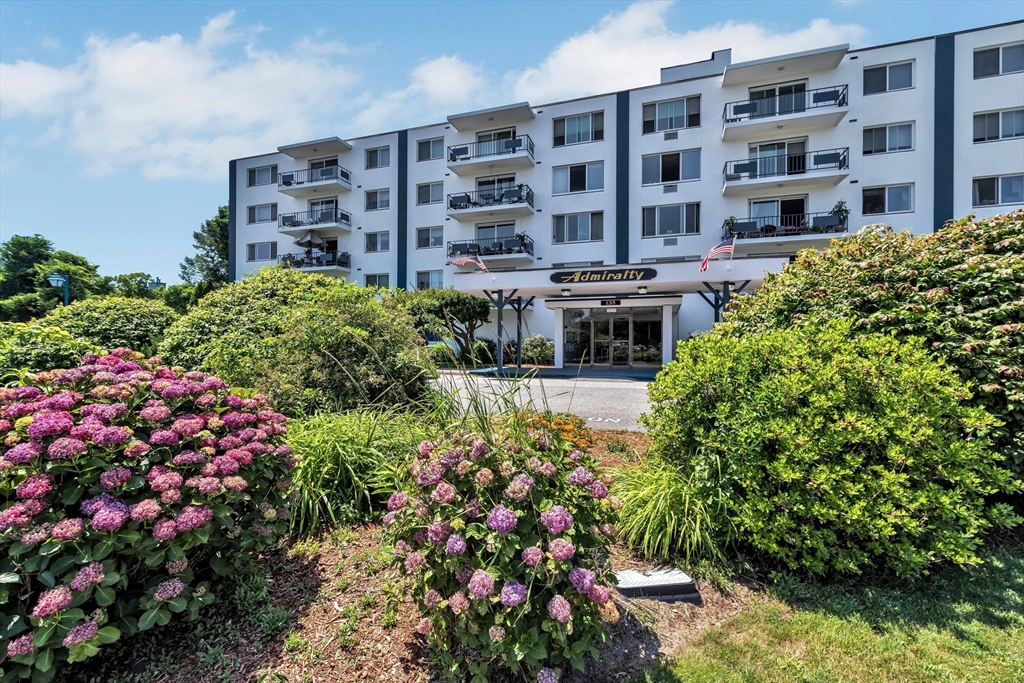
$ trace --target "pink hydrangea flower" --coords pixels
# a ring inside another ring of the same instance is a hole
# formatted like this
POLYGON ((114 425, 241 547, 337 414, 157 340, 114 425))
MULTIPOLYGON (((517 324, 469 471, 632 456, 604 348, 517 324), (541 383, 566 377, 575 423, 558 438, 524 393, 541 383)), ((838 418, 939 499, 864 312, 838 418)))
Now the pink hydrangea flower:
POLYGON ((179 489, 175 488, 165 490, 161 493, 160 500, 164 505, 170 505, 179 501, 181 497, 181 493, 179 489))
POLYGON ((536 567, 540 564, 543 559, 544 553, 539 547, 533 546, 524 549, 521 554, 523 561, 527 566, 536 567))
POLYGON ((495 581, 493 576, 488 572, 484 570, 478 569, 473 574, 469 582, 470 595, 476 599, 485 599, 491 596, 494 592, 495 581))
POLYGON ((167 429, 169 430, 155 430, 150 435, 149 442, 153 445, 174 445, 178 443, 180 438, 177 432, 167 429))
POLYGON ((161 512, 161 508, 157 501, 150 499, 145 499, 131 506, 130 511, 130 515, 133 520, 139 522, 143 522, 152 521, 158 518, 161 512))
POLYGON ((430 543, 439 545, 447 540, 451 532, 451 527, 450 523, 444 520, 435 520, 428 525, 427 530, 427 538, 430 543))
POLYGON ((78 591, 86 591, 90 586, 102 583, 105 579, 105 575, 102 564, 98 562, 92 562, 78 570, 70 585, 71 589, 78 591))
POLYGON ((153 538, 158 541, 172 540, 178 534, 174 520, 168 519, 160 519, 154 524, 153 531, 153 538))
POLYGON ((101 531, 114 531, 120 528, 129 518, 129 514, 125 505, 119 502, 115 505, 105 506, 96 512, 91 521, 92 528, 101 531))
POLYGON ((548 543, 548 551, 556 561, 564 561, 574 557, 575 549, 572 543, 566 539, 562 538, 557 538, 548 543))
POLYGON ((132 431, 126 427, 114 426, 99 429, 92 433, 92 439, 95 444, 102 447, 113 446, 119 445, 128 442, 132 435, 132 431))
POLYGON ((454 502, 456 497, 456 490, 454 486, 445 481, 441 481, 434 490, 431 495, 431 499, 436 502, 447 504, 454 502))
POLYGON ((556 672, 549 668, 542 668, 537 674, 537 683, 558 683, 559 678, 556 672))
POLYGON ((437 607, 443 599, 436 589, 429 589, 424 597, 424 603, 428 609, 433 609, 437 607))
POLYGON ((211 509, 204 505, 190 505, 182 508, 175 520, 175 526, 178 533, 183 533, 199 527, 211 521, 213 517, 213 513, 211 509))
POLYGON ((61 541, 73 540, 81 534, 83 527, 83 520, 80 518, 66 518, 55 524, 50 533, 51 537, 56 540, 61 541))
POLYGON ((551 618, 560 623, 564 623, 568 622, 571 616, 571 606, 565 598, 559 595, 555 595, 548 604, 548 613, 551 618))
POLYGON ((501 642, 505 639, 506 635, 505 629, 501 626, 496 626, 491 627, 488 631, 488 636, 492 642, 501 642))
POLYGON ((541 513, 540 520, 550 534, 556 535, 562 533, 570 528, 573 522, 572 516, 563 506, 555 505, 550 509, 541 513))
POLYGON ((121 487, 131 478, 132 474, 128 468, 120 467, 113 470, 106 471, 101 474, 99 479, 100 483, 104 488, 111 489, 117 489, 121 487))
POLYGON ((47 453, 51 459, 71 459, 87 451, 87 446, 84 441, 75 438, 65 437, 61 437, 52 442, 47 449, 47 453))
POLYGON ((196 451, 186 450, 174 456, 172 460, 173 464, 177 466, 185 466, 205 463, 206 459, 206 456, 196 451))
POLYGON ((493 482, 494 478, 493 472, 489 469, 483 467, 476 475, 475 480, 478 486, 485 487, 489 485, 493 482))
POLYGON ((239 476, 229 476, 224 478, 221 482, 225 489, 237 492, 242 492, 247 488, 248 482, 243 478, 239 476))
POLYGON ((49 474, 36 474, 28 477, 17 487, 15 491, 18 498, 23 499, 38 499, 43 498, 51 492, 53 479, 49 474))
POLYGON ((74 645, 85 641, 95 636, 98 632, 99 627, 97 623, 92 621, 88 621, 70 629, 63 641, 64 647, 70 647, 74 645))
POLYGON ((69 606, 73 599, 71 591, 67 586, 60 585, 52 589, 45 591, 40 597, 32 613, 33 617, 38 618, 44 618, 52 615, 64 609, 69 606))
POLYGON ((419 621, 416 627, 416 632, 422 635, 427 635, 431 631, 432 627, 432 621, 428 618, 424 618, 419 621))
POLYGON ((187 415, 176 419, 170 428, 184 438, 191 438, 197 435, 204 427, 204 420, 193 415, 187 415))
POLYGON ((587 597, 594 602, 601 605, 607 603, 610 598, 610 592, 609 588, 603 586, 595 585, 587 591, 587 597))
POLYGON ((124 451, 126 457, 132 458, 140 456, 146 453, 150 450, 150 446, 143 442, 134 442, 127 446, 124 451))
POLYGON ((9 641, 6 653, 8 657, 18 656, 28 654, 36 650, 33 641, 35 633, 32 631, 24 635, 9 641))
POLYGON ((388 500, 387 507, 389 511, 395 511, 400 510, 405 507, 408 501, 408 496, 402 492, 397 491, 392 493, 388 500))
POLYGON ((455 593, 449 598, 448 603, 449 607, 455 615, 458 615, 469 608, 469 601, 465 594, 461 591, 455 593))
POLYGON ((217 473, 224 475, 228 475, 235 474, 239 468, 239 463, 234 458, 224 455, 213 458, 212 463, 216 469, 217 473))
POLYGON ((185 587, 183 582, 175 577, 162 582, 155 588, 153 599, 158 602, 174 599, 181 594, 185 587))
POLYGON ((56 411, 54 412, 37 414, 28 428, 28 434, 30 439, 35 442, 41 441, 45 438, 66 433, 71 430, 74 425, 74 420, 70 413, 63 411, 56 411))
POLYGON ((519 474, 514 477, 512 481, 505 490, 505 496, 512 500, 521 501, 525 500, 529 495, 534 483, 534 479, 525 474, 519 474))
POLYGON ((420 553, 414 551, 408 555, 405 563, 405 567, 408 572, 415 572, 421 567, 426 564, 426 558, 420 553))

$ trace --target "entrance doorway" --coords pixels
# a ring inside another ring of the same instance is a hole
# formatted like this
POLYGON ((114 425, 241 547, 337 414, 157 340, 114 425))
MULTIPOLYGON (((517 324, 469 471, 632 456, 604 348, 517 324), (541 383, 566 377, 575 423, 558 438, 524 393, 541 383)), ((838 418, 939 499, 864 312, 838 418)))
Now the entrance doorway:
POLYGON ((564 363, 569 366, 582 364, 592 367, 625 367, 660 366, 662 361, 662 309, 657 307, 639 307, 624 309, 565 309, 564 314, 564 363))

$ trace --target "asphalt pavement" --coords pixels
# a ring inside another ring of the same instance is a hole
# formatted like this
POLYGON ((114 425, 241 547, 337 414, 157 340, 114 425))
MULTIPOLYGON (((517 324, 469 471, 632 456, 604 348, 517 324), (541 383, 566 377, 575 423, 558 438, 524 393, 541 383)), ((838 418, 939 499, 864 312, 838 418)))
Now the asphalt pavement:
POLYGON ((501 379, 460 373, 444 372, 437 382, 458 391, 467 400, 470 392, 476 392, 488 402, 498 402, 497 397, 515 391, 514 399, 519 407, 530 407, 538 411, 571 412, 581 416, 593 429, 619 429, 643 431, 644 427, 637 421, 640 415, 648 410, 647 389, 648 381, 643 379, 586 377, 574 378, 535 378, 528 380, 501 379))

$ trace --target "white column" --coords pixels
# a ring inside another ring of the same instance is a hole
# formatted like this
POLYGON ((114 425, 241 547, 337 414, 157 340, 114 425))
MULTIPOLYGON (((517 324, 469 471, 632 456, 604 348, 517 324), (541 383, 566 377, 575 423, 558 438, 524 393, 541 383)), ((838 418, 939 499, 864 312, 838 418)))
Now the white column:
POLYGON ((672 305, 663 305, 662 346, 662 360, 663 364, 669 363, 672 359, 674 355, 675 325, 673 320, 672 305))
POLYGON ((554 346, 554 366, 557 368, 563 368, 564 358, 564 308, 553 309, 554 317, 554 328, 553 332, 554 346))

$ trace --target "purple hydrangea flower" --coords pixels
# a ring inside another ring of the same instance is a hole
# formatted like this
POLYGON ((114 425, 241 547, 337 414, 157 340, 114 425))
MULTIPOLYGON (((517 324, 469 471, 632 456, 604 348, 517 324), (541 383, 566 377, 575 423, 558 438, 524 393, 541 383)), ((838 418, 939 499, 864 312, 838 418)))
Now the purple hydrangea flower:
POLYGON ((569 460, 574 461, 579 461, 583 456, 582 452, 578 450, 572 450, 566 456, 569 460))
MULTIPOLYGON (((14 464, 25 464, 42 454, 45 451, 41 445, 33 443, 21 443, 14 446, 4 454, 4 460, 14 464)), ((61 441, 64 439, 59 439, 56 441, 61 441)))
POLYGON ((506 636, 506 632, 504 628, 496 625, 491 627, 488 631, 488 636, 492 642, 502 642, 506 636))
POLYGON ((53 478, 47 474, 36 474, 28 477, 17 487, 15 491, 18 498, 23 499, 39 499, 43 498, 51 492, 53 478))
POLYGON ((132 474, 128 468, 120 467, 113 470, 106 471, 101 474, 99 479, 100 483, 104 488, 111 489, 117 489, 121 487, 131 478, 132 474))
POLYGON ((577 567, 569 571, 569 578, 571 583, 578 592, 586 594, 594 587, 595 579, 593 572, 582 568, 577 567))
POLYGON ((421 553, 414 551, 408 555, 405 563, 405 567, 408 572, 415 572, 421 567, 426 564, 426 559, 421 553))
POLYGON ((457 615, 461 613, 469 608, 469 601, 464 592, 459 591, 452 595, 448 600, 448 604, 454 614, 457 615))
POLYGON ((524 563, 529 566, 536 567, 543 561, 544 554, 540 547, 533 546, 524 549, 521 554, 524 563))
POLYGON ((74 426, 74 420, 70 413, 63 411, 56 411, 48 413, 37 414, 28 428, 28 434, 31 440, 35 442, 41 441, 45 438, 66 433, 74 426))
POLYGON ((389 511, 398 511, 405 507, 408 501, 408 495, 402 492, 397 491, 392 493, 388 500, 387 507, 389 511))
POLYGON ((456 490, 454 486, 444 481, 440 481, 434 490, 431 495, 431 499, 436 502, 447 504, 450 504, 454 502, 456 497, 456 490))
POLYGON ((596 499, 604 499, 608 497, 608 490, 604 483, 600 481, 593 481, 590 486, 590 496, 596 499))
POLYGON ((589 486, 594 480, 593 474, 588 471, 585 467, 581 466, 575 469, 569 475, 568 480, 570 484, 582 486, 589 486))
POLYGON ((550 534, 556 535, 562 533, 570 528, 573 522, 571 514, 563 507, 559 505, 555 505, 550 509, 541 513, 540 519, 550 534))
POLYGON ((418 473, 414 476, 414 480, 418 486, 424 488, 435 485, 440 481, 444 474, 445 470, 442 464, 437 461, 431 461, 422 467, 418 473))
POLYGON ((170 519, 160 519, 153 525, 153 538, 158 541, 172 540, 178 534, 174 520, 170 519))
POLYGON ((186 415, 175 420, 170 429, 184 438, 191 438, 197 435, 204 427, 204 421, 200 418, 194 415, 186 415))
POLYGON ((148 422, 155 423, 159 423, 168 420, 171 416, 171 410, 163 405, 155 405, 142 409, 139 414, 140 418, 148 422))
POLYGON ((457 556, 461 555, 466 551, 467 545, 466 540, 463 536, 456 534, 452 534, 447 541, 445 550, 447 555, 452 556, 457 556))
POLYGON ((447 469, 451 469, 464 459, 464 451, 460 448, 455 449, 451 449, 443 453, 440 457, 440 463, 447 469))
POLYGON ((537 672, 537 683, 558 683, 559 678, 556 672, 549 668, 544 668, 537 672))
POLYGON ((102 447, 113 446, 119 445, 127 442, 131 437, 132 431, 126 427, 114 426, 101 428, 92 433, 92 439, 95 444, 102 447))
POLYGON ((548 613, 551 618, 560 623, 564 623, 568 622, 571 616, 571 606, 565 598, 559 595, 555 595, 548 604, 548 613))
POLYGON ((34 634, 34 630, 24 635, 9 642, 7 648, 7 657, 13 657, 28 654, 34 651, 35 647, 33 642, 34 634))
POLYGON ((31 547, 43 542, 50 536, 52 525, 48 524, 41 524, 30 529, 21 534, 19 540, 22 545, 31 547))
POLYGON ((437 520, 430 523, 427 528, 427 538, 430 543, 438 545, 446 541, 451 532, 451 528, 450 523, 444 520, 437 520))
POLYGON ((175 577, 161 582, 156 588, 154 592, 153 599, 158 602, 174 599, 181 594, 185 587, 183 582, 175 577))
POLYGON ((186 466, 206 463, 206 455, 195 451, 187 450, 175 455, 172 461, 175 466, 186 466))
POLYGON ((546 461, 541 464, 539 469, 539 473, 544 476, 549 477, 555 475, 558 471, 556 466, 551 461, 546 461))
POLYGON ((97 623, 92 621, 89 621, 71 628, 63 641, 64 647, 69 647, 87 640, 93 637, 97 634, 99 627, 97 623))
POLYGON ((525 474, 520 474, 515 476, 505 491, 505 496, 513 500, 522 501, 528 497, 529 493, 533 486, 534 480, 529 476, 525 474))
POLYGON ((51 459, 71 459, 87 451, 87 446, 83 440, 67 437, 62 437, 57 439, 48 446, 47 453, 51 459))
POLYGON ((502 604, 509 607, 515 607, 521 604, 526 600, 528 591, 526 586, 514 581, 505 582, 500 594, 502 604))
POLYGON ((78 570, 70 585, 73 590, 80 591, 85 591, 92 585, 103 583, 105 576, 102 564, 98 562, 92 562, 78 570))
POLYGON ((152 445, 174 445, 178 443, 180 437, 178 433, 172 430, 167 429, 165 430, 156 430, 151 433, 149 441, 152 445))
POLYGON ((422 618, 418 623, 416 627, 416 632, 422 635, 427 635, 431 631, 432 627, 432 621, 428 618, 422 618))
POLYGON ((494 478, 493 472, 489 469, 483 467, 476 475, 475 480, 478 486, 485 487, 489 485, 493 482, 494 478))
POLYGON ((601 605, 607 603, 610 598, 610 592, 609 588, 603 586, 595 585, 587 591, 587 597, 594 602, 601 605))
POLYGON ((424 440, 418 446, 418 452, 420 457, 425 459, 429 458, 435 447, 435 446, 432 442, 424 440))
POLYGON ((60 585, 52 589, 45 591, 40 597, 32 613, 33 617, 38 618, 44 618, 50 616, 63 609, 69 606, 73 599, 71 591, 67 586, 60 585))
POLYGON ((470 519, 476 519, 482 514, 482 504, 478 498, 475 498, 466 504, 465 513, 466 517, 470 519))
POLYGON ((191 505, 183 507, 174 521, 177 533, 183 533, 199 527, 211 521, 213 517, 213 513, 211 509, 204 505, 191 505))
POLYGON ((488 528, 497 531, 503 535, 508 535, 515 527, 518 521, 516 513, 503 505, 499 504, 488 513, 486 521, 488 528))
POLYGON ((494 592, 494 587, 495 581, 493 576, 485 570, 477 569, 470 578, 469 585, 470 595, 476 599, 485 599, 491 596, 494 592))
POLYGON ((82 502, 80 506, 81 512, 86 515, 93 515, 101 509, 108 506, 120 504, 120 501, 114 496, 108 493, 104 493, 82 502))
POLYGON ((129 515, 127 508, 124 504, 117 502, 118 503, 106 506, 97 511, 93 516, 90 523, 93 528, 100 531, 115 531, 128 521, 129 515))
POLYGON ((490 453, 490 448, 484 441, 477 441, 472 448, 469 456, 472 460, 476 460, 490 453))
POLYGON ((80 535, 83 528, 83 520, 79 518, 66 518, 57 523, 51 531, 51 538, 60 541, 72 540, 76 538, 80 535))
POLYGON ((570 559, 575 554, 575 549, 572 543, 566 539, 562 538, 557 538, 548 543, 548 551, 556 561, 564 561, 570 559))
POLYGON ((395 522, 397 513, 393 511, 389 511, 383 516, 382 520, 383 526, 391 526, 395 522))
POLYGON ((439 605, 442 600, 442 596, 435 589, 431 589, 425 594, 424 603, 428 609, 433 609, 439 605))
POLYGON ((411 551, 411 547, 405 540, 400 540, 396 542, 394 551, 396 555, 401 556, 405 556, 411 551))

